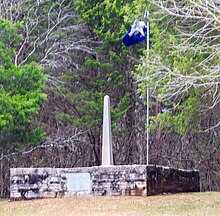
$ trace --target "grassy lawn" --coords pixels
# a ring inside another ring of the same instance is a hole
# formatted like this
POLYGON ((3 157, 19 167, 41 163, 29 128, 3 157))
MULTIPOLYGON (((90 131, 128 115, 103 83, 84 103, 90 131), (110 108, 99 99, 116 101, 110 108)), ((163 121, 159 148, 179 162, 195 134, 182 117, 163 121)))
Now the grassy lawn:
POLYGON ((0 200, 0 216, 94 216, 117 216, 115 215, 124 216, 155 216, 174 216, 179 215, 214 216, 220 215, 220 192, 206 192, 204 193, 194 193, 170 195, 165 195, 146 197, 77 197, 57 199, 47 199, 23 201, 16 201, 0 200))

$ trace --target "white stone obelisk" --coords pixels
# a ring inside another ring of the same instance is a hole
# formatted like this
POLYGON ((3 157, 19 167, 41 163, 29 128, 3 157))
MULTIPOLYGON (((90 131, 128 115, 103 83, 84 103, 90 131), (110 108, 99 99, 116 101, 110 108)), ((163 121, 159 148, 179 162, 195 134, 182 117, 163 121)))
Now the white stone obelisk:
POLYGON ((112 145, 112 141, 111 124, 110 107, 110 98, 107 94, 104 98, 104 102, 103 119, 103 128, 102 145, 102 166, 108 166, 113 165, 113 160, 112 145))

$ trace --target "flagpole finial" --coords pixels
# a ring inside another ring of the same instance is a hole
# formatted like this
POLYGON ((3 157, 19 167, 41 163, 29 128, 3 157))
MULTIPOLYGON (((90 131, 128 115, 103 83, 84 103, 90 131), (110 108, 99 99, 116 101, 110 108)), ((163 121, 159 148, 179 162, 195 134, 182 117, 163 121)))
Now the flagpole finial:
POLYGON ((149 12, 146 8, 144 15, 144 19, 145 18, 149 16, 149 12))

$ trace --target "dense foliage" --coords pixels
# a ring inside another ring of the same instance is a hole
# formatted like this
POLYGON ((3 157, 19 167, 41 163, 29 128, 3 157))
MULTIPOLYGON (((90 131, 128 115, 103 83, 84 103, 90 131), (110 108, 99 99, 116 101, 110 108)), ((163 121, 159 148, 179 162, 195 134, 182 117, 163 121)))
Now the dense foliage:
POLYGON ((22 36, 16 32, 23 26, 19 23, 14 24, 8 20, 0 19, 0 27, 1 31, 0 42, 0 83, 1 88, 0 91, 0 104, 1 102, 0 111, 0 131, 1 141, 0 146, 3 152, 6 152, 8 148, 10 149, 19 148, 23 144, 37 144, 44 139, 44 132, 37 128, 30 129, 29 125, 31 122, 31 116, 38 113, 40 109, 41 102, 45 99, 46 95, 42 91, 42 87, 44 86, 45 76, 42 72, 42 70, 36 63, 32 63, 22 66, 18 66, 13 63, 14 54, 16 46, 22 40, 22 36))
MULTIPOLYGON (((147 129, 150 133, 150 163, 186 168, 197 168, 201 171, 202 189, 219 190, 220 184, 218 176, 219 170, 219 128, 220 124, 219 101, 219 38, 220 24, 219 3, 214 2, 182 0, 178 1, 146 0, 115 0, 109 1, 91 0, 39 1, 29 0, 9 1, 3 0, 0 7, 0 116, 1 182, 7 182, 8 175, 4 175, 10 166, 36 166, 67 167, 100 165, 103 98, 107 94, 111 99, 111 106, 114 160, 115 164, 147 164, 147 129), (143 14, 147 8, 150 12, 149 16, 150 24, 150 51, 146 50, 146 42, 127 48, 121 42, 122 37, 129 29, 136 18, 146 21, 143 14), (146 87, 150 88, 150 126, 146 128, 146 87)), ((7 193, 7 184, 1 184, 1 193, 7 193)))

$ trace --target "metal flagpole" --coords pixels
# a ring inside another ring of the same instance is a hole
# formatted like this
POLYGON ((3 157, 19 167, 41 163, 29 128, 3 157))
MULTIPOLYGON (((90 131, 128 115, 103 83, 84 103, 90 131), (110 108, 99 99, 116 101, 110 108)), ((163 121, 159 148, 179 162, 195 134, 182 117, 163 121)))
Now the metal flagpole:
MULTIPOLYGON (((146 95, 146 104, 147 102, 146 107, 147 111, 146 115, 147 115, 146 121, 147 131, 147 153, 146 157, 147 165, 149 164, 149 98, 150 90, 149 92, 149 87, 147 84, 146 95)), ((149 41, 150 27, 150 23, 148 19, 147 20, 147 24, 146 22, 147 28, 147 52, 148 50, 147 55, 148 60, 149 58, 149 49, 150 49, 149 45, 149 41)), ((149 11, 146 11, 145 14, 146 17, 150 16, 149 15, 149 11)), ((148 70, 149 68, 149 63, 147 68, 148 70)))

